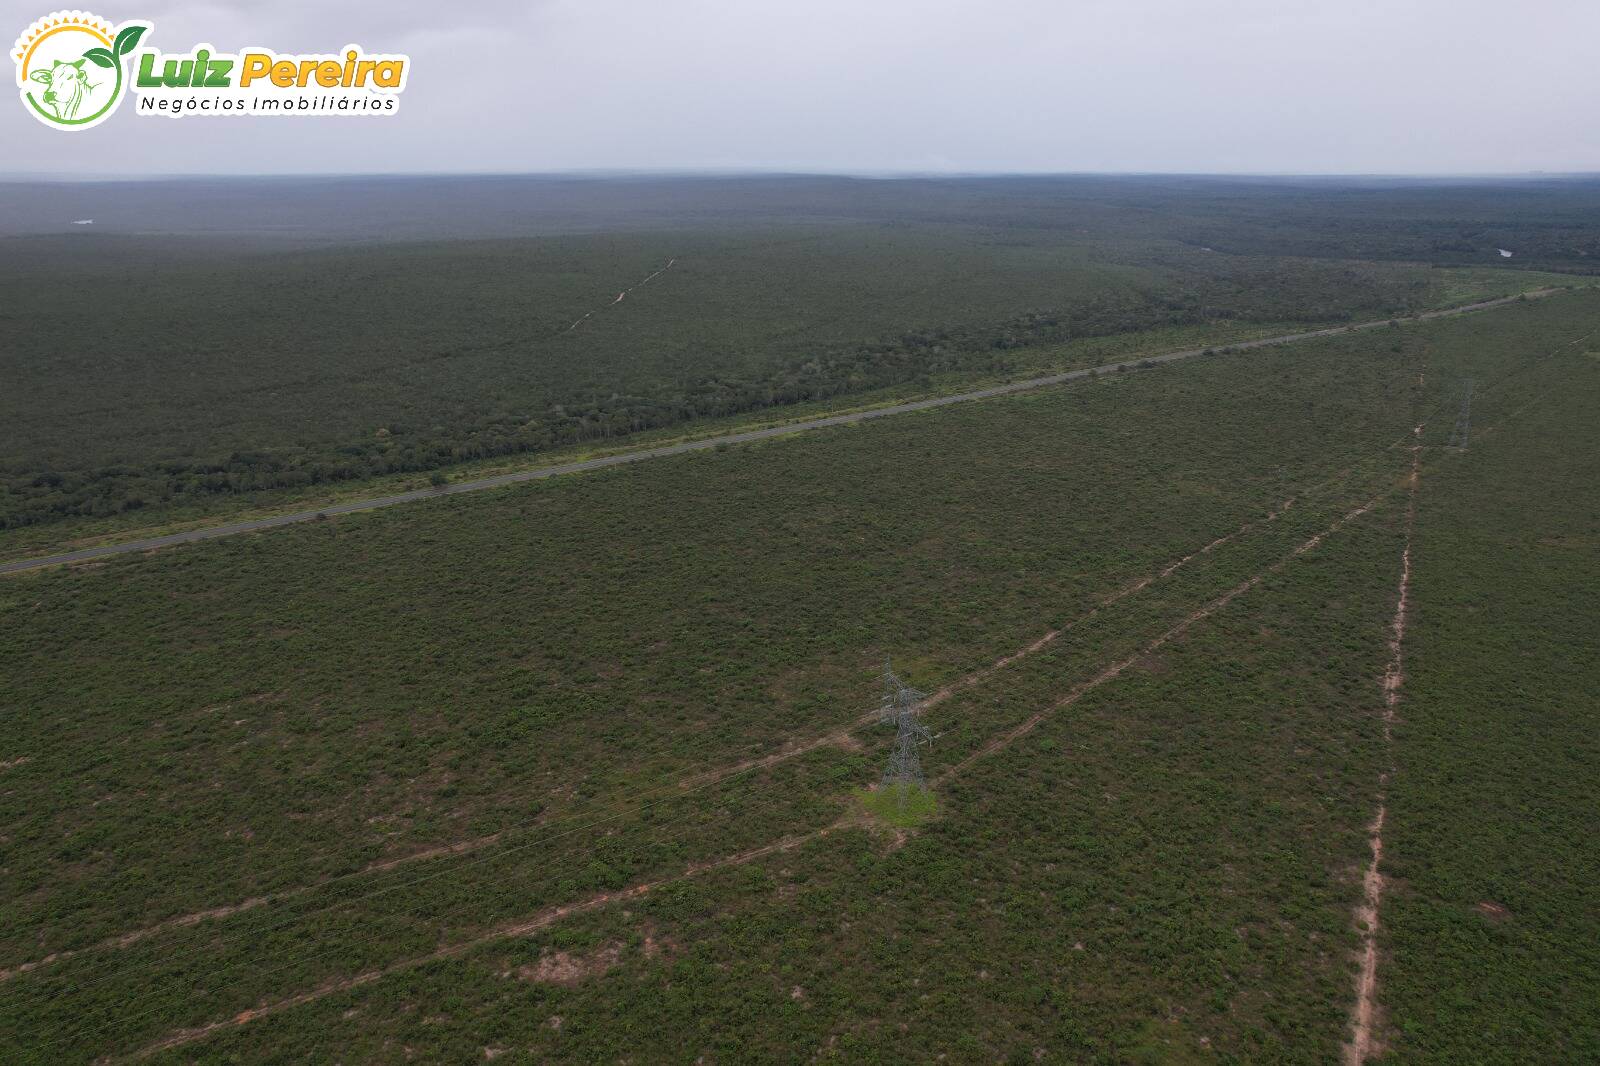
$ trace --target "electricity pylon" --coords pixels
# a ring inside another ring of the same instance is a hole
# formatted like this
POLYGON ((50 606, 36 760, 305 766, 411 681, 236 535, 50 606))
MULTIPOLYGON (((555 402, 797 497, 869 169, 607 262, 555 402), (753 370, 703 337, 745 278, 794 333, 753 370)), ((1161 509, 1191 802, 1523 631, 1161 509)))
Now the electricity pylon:
POLYGON ((1465 450, 1467 447, 1470 429, 1471 402, 1474 384, 1471 379, 1466 379, 1463 397, 1458 417, 1447 446, 1465 450))
POLYGON ((899 786, 902 801, 910 786, 925 787, 918 749, 923 743, 932 743, 932 735, 920 720, 921 704, 927 695, 903 683, 893 672, 887 657, 884 672, 884 692, 879 711, 879 721, 883 724, 895 723, 897 730, 896 741, 883 777, 884 786, 899 786))

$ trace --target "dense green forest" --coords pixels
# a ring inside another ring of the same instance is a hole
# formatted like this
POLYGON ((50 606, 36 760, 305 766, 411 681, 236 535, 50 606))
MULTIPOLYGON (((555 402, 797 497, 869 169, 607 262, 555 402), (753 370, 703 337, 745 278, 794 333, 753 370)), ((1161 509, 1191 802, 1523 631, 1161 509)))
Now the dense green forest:
POLYGON ((97 228, 122 235, 236 236, 294 245, 743 228, 799 223, 981 225, 1020 232, 1046 230, 1095 239, 1174 240, 1224 251, 1467 265, 1502 265, 1501 249, 1513 252, 1512 266, 1592 273, 1600 260, 1600 181, 1593 177, 1457 178, 1242 178, 1190 176, 1017 176, 877 179, 810 175, 734 176, 588 176, 237 178, 74 184, 0 183, 0 236, 71 232, 68 220, 92 216, 97 228))
MULTIPOLYGON (((252 183, 142 185, 62 192, 108 222, 105 232, 46 233, 30 186, 0 186, 0 281, 8 295, 0 321, 0 528, 161 508, 172 503, 334 483, 625 437, 635 432, 922 382, 1003 375, 1050 362, 1053 345, 1168 328, 1328 323, 1412 312, 1451 301, 1458 278, 1429 264, 1583 267, 1593 235, 1579 220, 1587 186, 1519 186, 1491 225, 1476 187, 1424 187, 1080 180, 868 183, 821 179, 567 183, 461 179, 478 195, 476 214, 453 217, 461 189, 448 183, 287 183, 303 195, 249 198, 252 183), (411 223, 420 213, 511 236, 444 239, 411 223), (259 214, 293 205, 297 224, 259 214), (1500 241, 1521 249, 1508 265, 1495 250, 1500 241), (411 239, 374 241, 365 226, 411 239)), ((1507 270, 1485 295, 1536 285, 1546 276, 1507 270)))

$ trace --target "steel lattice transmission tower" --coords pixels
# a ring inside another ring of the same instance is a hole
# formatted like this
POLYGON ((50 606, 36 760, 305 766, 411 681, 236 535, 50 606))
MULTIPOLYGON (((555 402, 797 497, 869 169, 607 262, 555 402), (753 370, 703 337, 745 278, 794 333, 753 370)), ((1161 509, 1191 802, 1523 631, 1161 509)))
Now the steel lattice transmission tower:
POLYGON ((886 658, 884 668, 884 691, 879 711, 879 721, 883 724, 894 724, 897 729, 896 741, 883 777, 884 786, 901 786, 902 795, 909 786, 925 787, 918 749, 923 743, 931 743, 933 737, 920 720, 921 703, 927 698, 925 694, 907 685, 896 676, 886 658))
POLYGON ((1470 431, 1471 403, 1474 386, 1473 379, 1467 379, 1465 383, 1463 397, 1458 417, 1447 446, 1466 450, 1470 431))

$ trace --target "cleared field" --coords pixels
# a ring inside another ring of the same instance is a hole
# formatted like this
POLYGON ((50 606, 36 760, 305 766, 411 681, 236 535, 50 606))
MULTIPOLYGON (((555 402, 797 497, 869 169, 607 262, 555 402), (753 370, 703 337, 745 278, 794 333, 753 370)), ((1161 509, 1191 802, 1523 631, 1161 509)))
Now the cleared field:
MULTIPOLYGON (((1423 420, 1430 449, 1448 433, 1465 376, 1476 379, 1485 450, 1523 423, 1497 413, 1562 385, 1600 323, 1600 300, 1577 293, 1448 323, 1399 328, 688 458, 358 517, 0 583, 7 736, 0 785, 11 893, 0 951, 0 1039, 41 1063, 156 1050, 173 1061, 436 1058, 652 1058, 930 1058, 1174 1059, 1201 1055, 1325 1062, 1344 1038, 1358 936, 1351 922, 1381 770, 1402 766, 1389 790, 1401 860, 1407 733, 1383 740, 1381 683, 1400 558, 1410 429, 1423 420), (875 778, 885 736, 858 724, 884 653, 919 687, 955 686, 929 711, 940 816, 906 836, 863 820, 851 794, 875 778)), ((1427 558, 1429 459, 1416 550, 1427 558)), ((1419 560, 1417 624, 1428 615, 1427 565, 1419 560)))

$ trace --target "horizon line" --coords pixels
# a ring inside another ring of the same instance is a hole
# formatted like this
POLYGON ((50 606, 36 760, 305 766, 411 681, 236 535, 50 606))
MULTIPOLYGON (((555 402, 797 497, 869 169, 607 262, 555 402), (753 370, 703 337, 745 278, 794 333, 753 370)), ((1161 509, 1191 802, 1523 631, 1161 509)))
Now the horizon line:
POLYGON ((669 178, 830 178, 868 180, 961 180, 1007 178, 1135 178, 1358 181, 1363 180, 1466 181, 1523 180, 1561 180, 1600 178, 1600 171, 1354 171, 1350 172, 1123 170, 1025 170, 807 169, 747 167, 577 167, 550 170, 196 172, 132 174, 92 174, 39 171, 0 172, 0 183, 90 184, 238 180, 480 179, 669 178))

